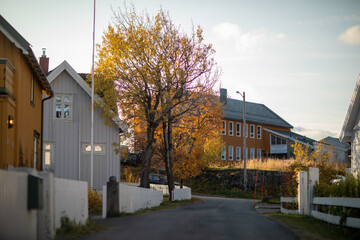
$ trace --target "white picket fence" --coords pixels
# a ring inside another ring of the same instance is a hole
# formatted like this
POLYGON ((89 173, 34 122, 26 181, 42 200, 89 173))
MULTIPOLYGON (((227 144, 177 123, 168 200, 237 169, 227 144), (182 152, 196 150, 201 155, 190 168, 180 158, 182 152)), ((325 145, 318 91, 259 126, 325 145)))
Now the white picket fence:
MULTIPOLYGON (((341 217, 330 214, 330 210, 328 213, 319 212, 318 205, 324 205, 329 206, 329 210, 332 206, 342 207, 345 213, 346 208, 360 208, 360 198, 333 197, 313 197, 313 187, 315 183, 319 181, 319 176, 318 169, 310 168, 309 171, 309 182, 308 184, 306 172, 299 172, 299 186, 298 197, 294 198, 289 198, 281 197, 281 212, 287 214, 295 214, 310 215, 313 217, 333 224, 340 225, 341 217), (291 203, 292 202, 294 203, 298 202, 298 210, 291 210, 283 208, 283 203, 291 203), (308 191, 306 191, 308 187, 308 191)), ((360 229, 360 218, 345 217, 346 218, 343 224, 346 226, 360 229)))
MULTIPOLYGON (((333 206, 339 206, 343 208, 345 210, 344 208, 348 207, 353 208, 360 208, 360 199, 358 198, 333 197, 315 197, 313 201, 313 205, 315 205, 315 210, 311 210, 311 216, 314 216, 313 217, 333 224, 340 225, 340 223, 341 217, 330 214, 330 212, 326 213, 325 213, 318 211, 318 205, 326 205, 330 207, 333 206)), ((360 228, 360 218, 357 218, 347 217, 343 225, 350 227, 356 228, 360 228)))

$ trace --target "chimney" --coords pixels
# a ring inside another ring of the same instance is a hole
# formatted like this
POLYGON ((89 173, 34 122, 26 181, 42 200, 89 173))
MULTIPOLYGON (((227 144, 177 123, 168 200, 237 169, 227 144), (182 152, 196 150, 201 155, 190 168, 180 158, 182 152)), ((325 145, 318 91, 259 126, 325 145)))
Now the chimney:
POLYGON ((39 63, 41 68, 45 75, 46 76, 48 75, 49 67, 49 58, 47 58, 45 54, 46 48, 42 48, 43 53, 41 57, 39 59, 39 63))
POLYGON ((221 88, 220 91, 220 100, 225 106, 227 103, 227 89, 221 88))

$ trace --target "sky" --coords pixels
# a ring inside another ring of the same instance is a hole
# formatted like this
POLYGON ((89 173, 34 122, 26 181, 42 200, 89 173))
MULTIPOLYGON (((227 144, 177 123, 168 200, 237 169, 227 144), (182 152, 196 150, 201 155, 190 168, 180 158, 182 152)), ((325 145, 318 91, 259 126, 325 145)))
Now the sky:
MULTIPOLYGON (((221 0, 127 0, 127 4, 133 3, 138 11, 146 10, 152 17, 161 8, 169 13, 174 23, 190 34, 193 25, 203 27, 205 42, 211 44, 216 51, 215 60, 222 71, 219 87, 226 88, 231 98, 242 99, 235 91, 246 92, 246 101, 264 104, 271 109, 294 127, 293 131, 319 141, 328 136, 338 137, 340 133, 360 71, 360 0, 354 0, 221 0)), ((50 59, 50 70, 65 60, 79 73, 87 73, 91 70, 93 19, 93 0, 0 0, 0 13, 32 46, 34 52, 37 57, 42 56, 42 48, 46 48, 46 54, 50 59)), ((112 23, 113 10, 124 9, 124 0, 97 0, 96 5, 95 43, 101 44, 102 36, 108 25, 112 23)))

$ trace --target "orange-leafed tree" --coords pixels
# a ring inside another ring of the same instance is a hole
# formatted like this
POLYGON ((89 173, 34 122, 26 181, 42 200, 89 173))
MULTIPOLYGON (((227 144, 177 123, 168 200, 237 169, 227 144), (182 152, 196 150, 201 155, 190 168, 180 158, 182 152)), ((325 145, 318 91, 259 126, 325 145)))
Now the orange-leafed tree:
MULTIPOLYGON (((145 124, 146 141, 141 161, 140 187, 149 187, 149 174, 151 161, 156 145, 155 133, 159 126, 163 127, 167 166, 172 163, 172 124, 184 114, 195 108, 197 104, 197 98, 190 97, 192 92, 203 93, 213 88, 218 79, 218 72, 213 57, 215 52, 210 45, 204 43, 201 28, 197 28, 189 35, 179 30, 171 20, 169 15, 160 9, 156 17, 151 17, 147 12, 137 13, 134 7, 129 8, 125 6, 124 11, 120 10, 114 13, 113 24, 109 25, 103 36, 102 44, 98 46, 98 58, 95 71, 95 85, 97 89, 104 92, 103 97, 108 98, 110 104, 116 102, 123 120, 130 128, 134 128, 137 121, 145 124)), ((173 189, 173 180, 170 175, 169 190, 173 189)), ((172 175, 171 165, 167 173, 172 175)))

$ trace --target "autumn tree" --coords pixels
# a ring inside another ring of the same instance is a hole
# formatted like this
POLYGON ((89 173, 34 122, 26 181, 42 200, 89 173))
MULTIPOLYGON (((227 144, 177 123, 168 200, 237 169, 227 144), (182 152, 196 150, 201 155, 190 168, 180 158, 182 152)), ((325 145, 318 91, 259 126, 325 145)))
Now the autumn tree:
MULTIPOLYGON (((95 71, 97 89, 107 90, 103 97, 108 98, 112 101, 116 101, 123 121, 133 128, 136 122, 144 122, 146 131, 146 143, 142 157, 140 183, 140 187, 150 187, 148 178, 152 156, 156 145, 155 132, 159 126, 165 126, 165 132, 171 134, 171 123, 183 114, 196 106, 197 102, 188 92, 205 92, 212 88, 217 80, 218 76, 212 56, 214 52, 211 46, 204 44, 201 27, 192 31, 190 36, 180 31, 173 23, 168 14, 161 9, 155 17, 150 17, 146 11, 139 15, 133 7, 129 8, 125 6, 124 11, 119 10, 114 13, 113 23, 109 25, 103 36, 102 44, 98 46, 98 58, 95 71), (176 113, 172 110, 178 109, 176 113)), ((171 157, 172 141, 168 141, 167 149, 171 157)))

